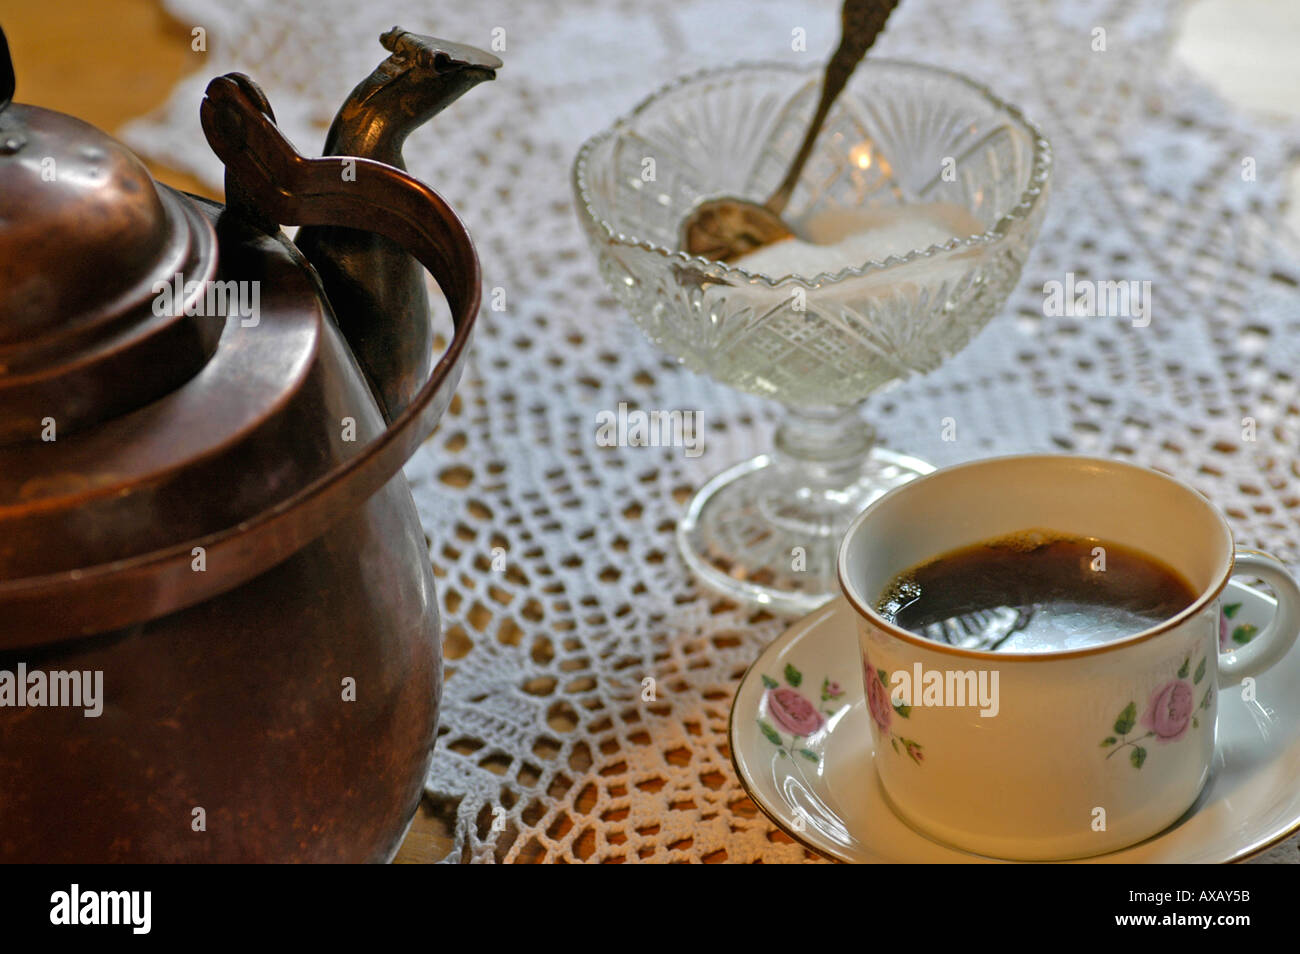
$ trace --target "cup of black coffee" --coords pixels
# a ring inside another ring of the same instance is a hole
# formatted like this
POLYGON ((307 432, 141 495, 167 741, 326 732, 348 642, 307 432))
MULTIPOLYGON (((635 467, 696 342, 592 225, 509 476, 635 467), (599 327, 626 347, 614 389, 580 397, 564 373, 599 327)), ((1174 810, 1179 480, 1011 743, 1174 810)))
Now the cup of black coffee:
POLYGON ((1204 497, 1168 476, 1124 463, 1080 457, 1037 455, 986 460, 937 471, 884 495, 855 520, 838 554, 841 588, 857 616, 877 774, 893 807, 911 825, 945 843, 996 857, 1039 860, 1084 857, 1125 847, 1161 831, 1191 807, 1209 776, 1218 704, 1239 704, 1239 685, 1281 659, 1300 633, 1300 589, 1282 563, 1264 554, 1235 550, 1229 525, 1204 497), (1269 627, 1243 648, 1219 652, 1219 597, 1233 574, 1263 578, 1277 593, 1278 611, 1269 627), (908 751, 922 751, 925 758, 887 758, 901 716, 906 720, 908 751))

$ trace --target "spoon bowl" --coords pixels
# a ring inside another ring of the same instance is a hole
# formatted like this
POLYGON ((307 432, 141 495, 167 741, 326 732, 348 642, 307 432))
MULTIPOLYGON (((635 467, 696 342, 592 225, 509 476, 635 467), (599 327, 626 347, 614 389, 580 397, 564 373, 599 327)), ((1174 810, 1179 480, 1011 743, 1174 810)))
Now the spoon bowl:
POLYGON ((735 196, 712 199, 695 207, 682 226, 682 248, 690 253, 719 261, 732 262, 757 249, 794 236, 792 230, 780 219, 812 153, 818 137, 832 106, 880 32, 897 4, 897 0, 843 0, 841 12, 841 41, 825 68, 818 106, 782 182, 762 205, 735 196))
POLYGON ((733 197, 722 197, 703 201, 693 209, 682 227, 682 247, 694 254, 716 261, 731 262, 758 249, 795 236, 779 215, 756 203, 733 197))

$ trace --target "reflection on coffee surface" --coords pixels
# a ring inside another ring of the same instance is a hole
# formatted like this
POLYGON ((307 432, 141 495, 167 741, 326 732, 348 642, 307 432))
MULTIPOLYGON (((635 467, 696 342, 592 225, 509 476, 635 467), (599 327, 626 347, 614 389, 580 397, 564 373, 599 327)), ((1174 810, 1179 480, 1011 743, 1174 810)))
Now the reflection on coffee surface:
POLYGON ((1198 592, 1176 571, 1148 553, 1096 538, 1073 538, 1049 531, 1030 530, 968 546, 925 562, 894 577, 879 598, 876 609, 886 620, 924 637, 964 648, 1013 652, 1043 652, 1088 647, 1134 635, 1176 615, 1195 601, 1198 592))

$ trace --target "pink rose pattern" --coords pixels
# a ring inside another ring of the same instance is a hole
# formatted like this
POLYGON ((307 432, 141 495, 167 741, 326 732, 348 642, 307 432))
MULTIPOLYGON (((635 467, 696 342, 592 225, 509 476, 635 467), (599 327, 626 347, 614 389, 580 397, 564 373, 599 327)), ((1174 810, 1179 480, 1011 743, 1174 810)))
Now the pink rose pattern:
MULTIPOLYGON (((803 675, 793 664, 787 664, 782 672, 786 686, 764 673, 761 678, 767 690, 763 697, 769 721, 760 716, 757 721, 760 731, 778 750, 781 757, 800 757, 819 764, 822 756, 810 746, 817 744, 814 737, 825 727, 826 717, 835 714, 829 710, 822 712, 800 689, 803 683, 803 675), (788 743, 786 734, 793 737, 788 743)), ((888 738, 895 752, 905 754, 917 765, 924 760, 923 746, 916 741, 891 732, 889 727, 895 713, 902 718, 909 718, 911 708, 891 703, 885 681, 884 671, 873 672, 864 655, 865 676, 869 709, 884 738, 888 738)), ((821 685, 819 702, 831 705, 846 694, 840 683, 825 677, 821 685)))
POLYGON ((1141 721, 1142 725, 1152 730, 1157 741, 1164 743, 1177 741, 1185 735, 1191 723, 1193 707, 1193 689, 1185 680, 1174 679, 1164 685, 1153 694, 1141 721))
POLYGON ((863 673, 869 711, 881 740, 888 739, 894 752, 907 755, 913 762, 919 765, 924 761, 923 747, 919 742, 896 733, 891 728, 895 714, 904 719, 910 718, 911 707, 893 701, 890 696, 887 672, 872 666, 868 656, 863 654, 863 673))
POLYGON ((871 666, 868 658, 864 654, 864 679, 869 710, 873 720, 882 732, 888 732, 892 719, 892 707, 885 681, 871 666))
POLYGON ((839 683, 831 680, 827 677, 823 681, 821 693, 821 700, 824 702, 833 700, 839 698, 845 693, 839 683))
POLYGON ((812 703, 793 688, 780 688, 768 690, 768 707, 774 721, 785 731, 798 736, 812 735, 824 725, 825 720, 812 703))
POLYGON ((1174 678, 1160 685, 1151 695, 1139 719, 1137 703, 1132 701, 1120 712, 1113 725, 1113 733, 1102 740, 1101 747, 1109 749, 1106 758, 1110 758, 1122 750, 1127 750, 1130 763, 1136 770, 1142 767, 1148 755, 1144 742, 1151 740, 1161 744, 1177 742, 1185 736, 1190 728, 1199 728, 1199 712, 1209 709, 1213 699, 1213 687, 1207 683, 1197 703, 1196 693, 1207 672, 1208 656, 1201 658, 1193 672, 1190 655, 1183 661, 1174 678), (1146 729, 1145 733, 1135 734, 1139 728, 1146 729))
MULTIPOLYGON (((782 758, 798 756, 819 764, 821 756, 809 746, 808 738, 817 734, 825 725, 825 716, 832 713, 822 713, 799 689, 803 681, 803 675, 793 664, 787 664, 783 672, 786 686, 765 674, 761 677, 767 691, 763 697, 771 723, 760 716, 756 722, 764 737, 777 747, 782 758), (794 738, 787 744, 782 732, 787 733, 794 738), (801 746, 797 740, 805 740, 801 746)), ((827 679, 822 683, 821 702, 831 701, 844 694, 837 684, 827 679)))

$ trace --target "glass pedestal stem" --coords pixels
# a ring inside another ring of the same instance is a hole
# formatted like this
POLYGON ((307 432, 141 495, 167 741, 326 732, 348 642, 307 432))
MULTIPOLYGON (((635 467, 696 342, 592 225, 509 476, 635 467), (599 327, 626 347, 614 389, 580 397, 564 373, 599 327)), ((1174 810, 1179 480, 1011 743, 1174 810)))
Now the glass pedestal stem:
POLYGON ((927 463, 877 447, 873 428, 862 419, 857 407, 816 409, 788 409, 776 435, 774 452, 743 462, 714 477, 695 494, 678 529, 678 545, 685 560, 703 584, 728 596, 790 614, 811 612, 837 593, 836 562, 840 540, 852 519, 882 493, 932 469, 927 463))

